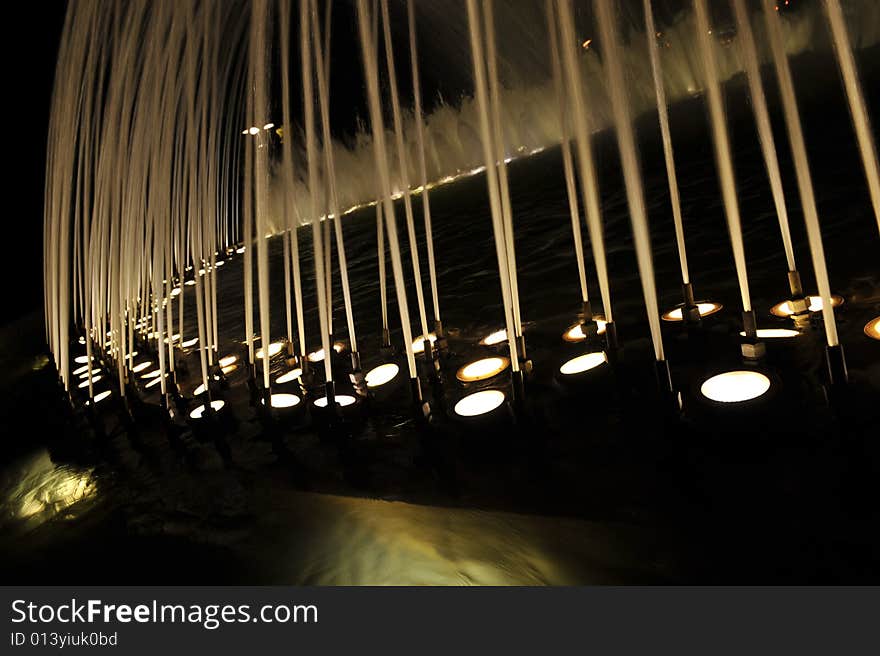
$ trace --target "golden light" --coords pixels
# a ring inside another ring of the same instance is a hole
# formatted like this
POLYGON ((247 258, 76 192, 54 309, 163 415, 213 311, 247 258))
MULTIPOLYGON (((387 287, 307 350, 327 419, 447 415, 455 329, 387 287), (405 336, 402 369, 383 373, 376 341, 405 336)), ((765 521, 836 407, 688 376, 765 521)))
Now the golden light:
MULTIPOLYGON (((791 316, 793 312, 790 301, 784 301, 772 307, 770 311, 773 315, 781 317, 787 317, 791 316)), ((822 311, 823 307, 823 303, 821 297, 813 295, 807 297, 809 304, 808 310, 813 313, 822 311)), ((831 298, 832 307, 837 307, 844 303, 843 297, 836 295, 832 295, 831 298)))
POLYGON ((78 339, 78 343, 81 345, 85 345, 86 342, 84 337, 82 336, 81 335, 78 339))
POLYGON ((150 361, 146 361, 139 363, 132 368, 132 373, 139 373, 151 367, 153 363, 150 361))
POLYGON ((175 297, 180 294, 182 290, 181 289, 180 287, 176 287, 174 288, 173 288, 170 294, 171 297, 175 297))
POLYGON ((582 48, 586 50, 590 48, 592 41, 592 39, 587 39, 582 42, 582 48))
POLYGON ((224 265, 225 263, 225 261, 221 260, 215 262, 215 267, 218 268, 224 265))
MULTIPOLYGON (((301 400, 299 396, 287 393, 277 393, 270 396, 270 406, 273 408, 290 408, 299 404, 301 400)), ((260 401, 265 405, 265 398, 260 401)))
POLYGON ((299 379, 302 375, 302 369, 298 367, 287 372, 276 378, 276 384, 283 384, 299 379))
POLYGON ((466 396, 457 402, 454 408, 454 412, 458 415, 464 417, 472 417, 482 415, 491 412, 503 404, 505 400, 505 394, 498 390, 484 390, 466 396))
MULTIPOLYGON (((719 303, 707 301, 697 302, 697 308, 700 315, 702 317, 711 315, 721 310, 723 306, 719 303)), ((661 318, 665 321, 674 322, 679 322, 683 320, 683 307, 677 307, 663 314, 661 318)))
MULTIPOLYGON (((77 356, 74 361, 78 364, 87 364, 89 361, 89 356, 85 355, 81 355, 83 356, 77 356)), ((92 356, 92 360, 94 360, 94 356, 92 356)))
MULTIPOLYGON (((206 410, 206 404, 202 404, 190 412, 190 418, 195 419, 200 419, 204 414, 206 410)), ((210 402, 211 407, 215 412, 221 410, 225 405, 225 401, 221 400, 215 400, 210 402)))
POLYGON ((252 135, 257 135, 259 132, 259 128, 255 126, 248 128, 248 133, 252 135))
MULTIPOLYGON (((563 340, 572 343, 583 341, 586 337, 583 332, 581 324, 579 323, 568 328, 563 335, 563 340)), ((606 322, 601 319, 594 319, 597 325, 597 334, 604 334, 606 329, 606 322)))
POLYGON ((229 355, 224 357, 219 360, 219 365, 222 367, 226 367, 234 363, 238 360, 237 356, 233 355, 229 355))
MULTIPOLYGON (((101 392, 94 396, 94 402, 97 403, 105 399, 111 395, 111 390, 106 390, 101 392)), ((90 405, 90 401, 86 401, 86 405, 90 405)))
POLYGON ((194 337, 194 338, 184 341, 179 345, 183 348, 189 348, 197 344, 198 342, 198 337, 194 337))
MULTIPOLYGON (((284 343, 279 341, 271 343, 268 348, 268 353, 270 358, 275 356, 283 349, 284 343)), ((264 351, 262 347, 256 351, 255 357, 259 359, 263 358, 264 351)))
POLYGON ((194 281, 196 280, 190 279, 183 283, 187 286, 193 286, 197 283, 194 281))
MULTIPOLYGON (((161 382, 162 378, 163 377, 156 377, 145 385, 145 389, 151 388, 157 385, 161 382)), ((165 379, 166 377, 167 379, 168 375, 166 372, 165 379)))
POLYGON ((707 398, 714 401, 724 403, 738 403, 754 399, 766 393, 770 387, 770 380, 767 376, 756 371, 744 370, 737 370, 722 373, 712 377, 703 382, 700 389, 701 393, 707 398))
POLYGON ((493 346, 508 341, 507 336, 506 329, 502 329, 489 334, 478 343, 487 346, 493 346))
POLYGON ((876 340, 880 340, 880 317, 877 317, 864 326, 864 330, 865 334, 869 337, 876 340))
POLYGON ((179 341, 181 337, 180 333, 176 333, 171 336, 171 338, 166 337, 164 340, 164 343, 169 344, 169 343, 173 343, 179 341))
POLYGON ((88 372, 89 366, 88 364, 85 364, 73 371, 73 375, 78 376, 88 372))
POLYGON ((497 356, 478 360, 461 367, 456 374, 456 378, 462 382, 474 382, 489 379, 499 374, 509 366, 509 358, 497 356))
MULTIPOLYGON (((757 337, 761 339, 782 339, 796 337, 803 335, 799 331, 787 328, 763 328, 761 329, 757 329, 757 337)), ((745 331, 740 331, 740 336, 745 337, 746 335, 745 331)))
POLYGON ((238 248, 237 247, 236 252, 238 254, 242 254, 245 252, 246 248, 245 246, 242 246, 238 248))
POLYGON ((149 379, 157 377, 161 375, 161 371, 157 369, 146 373, 141 376, 142 379, 149 379))
POLYGON ((413 340, 412 344, 412 348, 414 353, 419 354, 424 352, 424 342, 426 338, 430 342, 432 346, 436 341, 437 338, 435 333, 431 332, 426 336, 424 335, 420 335, 413 340))
POLYGON ((271 123, 266 123, 263 127, 264 130, 269 130, 273 128, 274 127, 274 123, 269 122, 271 123))
MULTIPOLYGON (((315 363, 323 361, 324 357, 324 352, 323 348, 320 348, 308 354, 307 358, 310 362, 315 363)), ((342 342, 337 342, 333 344, 333 348, 336 353, 340 353, 344 350, 345 346, 342 342)))
POLYGON ((399 365, 392 363, 385 363, 374 368, 368 372, 365 377, 366 384, 368 388, 375 388, 383 385, 389 382, 395 378, 399 372, 399 365))
POLYGON ((585 372, 595 368, 607 362, 607 358, 605 353, 601 351, 587 353, 576 357, 564 363, 559 370, 562 375, 573 375, 585 372))
MULTIPOLYGON (((336 395, 335 400, 338 405, 342 407, 353 405, 356 401, 355 397, 348 395, 336 395)), ((314 401, 315 406, 322 408, 327 408, 327 397, 325 396, 319 398, 314 401)))
POLYGON ((221 372, 225 375, 226 375, 236 370, 237 370, 238 366, 237 364, 232 364, 221 368, 221 372))
MULTIPOLYGON (((86 379, 79 383, 78 388, 81 389, 87 388, 89 385, 89 381, 87 377, 86 379)), ((104 377, 100 374, 92 377, 92 383, 97 383, 104 377)))

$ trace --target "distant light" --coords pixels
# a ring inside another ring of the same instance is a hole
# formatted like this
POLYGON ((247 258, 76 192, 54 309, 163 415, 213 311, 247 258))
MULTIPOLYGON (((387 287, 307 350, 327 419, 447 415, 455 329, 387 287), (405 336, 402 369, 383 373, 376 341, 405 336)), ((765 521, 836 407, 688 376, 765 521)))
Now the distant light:
POLYGON ((171 343, 178 342, 181 336, 180 333, 176 333, 171 336, 171 338, 166 337, 164 340, 164 343, 168 344, 171 343))
POLYGON ((454 408, 454 412, 458 415, 464 417, 470 417, 482 415, 490 412, 501 406, 505 399, 504 393, 498 390, 484 390, 466 396, 457 402, 454 408))
MULTIPOLYGON (((101 392, 94 396, 94 402, 97 403, 103 400, 111 395, 111 390, 106 390, 101 392)), ((90 405, 90 401, 86 401, 86 405, 90 405)))
MULTIPOLYGON (((161 382, 162 378, 163 377, 157 377, 152 380, 145 385, 145 389, 153 387, 157 385, 161 382)), ((167 379, 168 375, 166 372, 165 379, 166 377, 167 379)))
MULTIPOLYGON (((324 352, 323 348, 319 348, 319 349, 308 354, 307 358, 310 362, 315 363, 323 361, 324 357, 324 352)), ((333 346, 334 351, 340 353, 344 350, 345 346, 342 342, 336 342, 333 346)))
POLYGON ((427 334, 427 338, 425 335, 420 335, 414 339, 412 344, 413 352, 417 354, 424 352, 424 343, 425 339, 428 339, 432 346, 436 341, 437 338, 435 333, 431 332, 427 334))
POLYGON ((707 398, 714 401, 725 403, 738 403, 757 398, 767 392, 771 385, 770 380, 767 376, 756 371, 742 370, 737 370, 719 374, 708 379, 701 385, 700 392, 707 398))
POLYGON ((238 366, 237 364, 232 364, 221 368, 221 372, 225 375, 226 375, 236 370, 237 370, 238 366))
MULTIPOLYGON (((783 317, 790 317, 793 313, 790 301, 784 301, 772 307, 770 311, 776 316, 783 317)), ((821 297, 813 295, 807 297, 809 304, 808 310, 813 313, 822 311, 823 307, 823 303, 821 297)), ((832 307, 837 307, 844 302, 843 297, 836 295, 832 295, 831 299, 832 303, 832 307)))
POLYGON ((176 287, 174 288, 173 288, 170 294, 171 297, 174 297, 180 294, 182 290, 181 289, 180 287, 176 287))
POLYGON ((375 388, 383 385, 389 382, 395 378, 399 372, 399 365, 392 363, 386 363, 376 367, 368 372, 365 377, 366 384, 368 388, 375 388))
MULTIPOLYGON (((89 386, 89 381, 87 377, 86 379, 79 383, 78 388, 83 389, 89 386)), ((95 383, 101 380, 103 376, 99 374, 92 377, 92 383, 95 383)))
POLYGON ((502 343, 507 341, 507 336, 506 329, 502 329, 491 333, 482 339, 479 343, 486 346, 491 346, 502 343))
POLYGON ((582 42, 582 48, 586 50, 590 48, 592 41, 592 39, 586 39, 586 40, 582 42))
POLYGON ((194 286, 196 283, 194 279, 190 279, 183 283, 187 286, 194 286))
MULTIPOLYGON (((278 342, 269 343, 268 352, 270 358, 276 355, 282 350, 284 345, 283 342, 278 341, 278 342)), ((262 347, 256 351, 255 357, 261 360, 264 356, 264 351, 262 347)))
MULTIPOLYGON (((77 356, 74 361, 78 364, 85 364, 89 362, 89 356, 85 355, 81 355, 83 356, 77 356)), ((91 360, 94 360, 94 356, 92 356, 91 360)))
MULTIPOLYGON (((201 419, 206 410, 206 404, 202 404, 190 412, 190 418, 195 419, 201 419)), ((210 402, 211 408, 216 412, 223 408, 226 402, 222 400, 215 400, 210 402)))
MULTIPOLYGON (((356 401, 355 397, 348 395, 336 395, 335 398, 336 403, 342 407, 353 405, 356 401)), ((325 396, 319 398, 314 401, 315 406, 322 408, 327 408, 327 398, 325 396)))
POLYGON ((474 382, 491 378, 499 374, 509 366, 509 358, 499 356, 481 359, 461 367, 456 374, 456 378, 462 382, 474 382))
POLYGON ((81 335, 78 339, 78 343, 81 345, 85 345, 86 342, 84 337, 82 336, 81 335))
POLYGON ((263 130, 269 130, 273 128, 274 127, 274 123, 268 123, 263 126, 263 130))
POLYGON ((229 355, 220 359, 218 362, 221 367, 225 367, 230 365, 234 363, 238 360, 237 356, 233 355, 229 355))
POLYGON ((300 378, 302 375, 302 369, 298 367, 283 374, 276 379, 276 384, 284 384, 300 378))
POLYGON ((88 373, 89 366, 90 365, 86 364, 82 366, 73 371, 73 375, 78 376, 84 373, 88 373))
POLYGON ((225 261, 221 260, 215 262, 215 267, 218 268, 224 265, 225 263, 225 261))
POLYGON ((867 336, 871 338, 876 340, 880 340, 880 316, 871 321, 864 327, 864 331, 867 336))
POLYGON ((587 353, 576 357, 564 363, 559 370, 562 375, 572 375, 582 373, 595 368, 608 361, 605 353, 601 351, 587 353))
MULTIPOLYGON (((277 393, 270 396, 270 404, 272 408, 288 408, 293 407, 299 404, 301 400, 299 396, 287 393, 277 393)), ((265 406, 265 399, 261 399, 262 402, 265 406)))
POLYGON ((193 346, 198 343, 198 337, 194 337, 194 338, 184 341, 181 343, 181 347, 184 348, 189 348, 193 346))
POLYGON ((150 361, 146 361, 139 363, 132 368, 132 373, 139 373, 151 367, 153 363, 150 361))
MULTIPOLYGON (((757 337, 764 339, 780 339, 796 337, 803 335, 799 331, 787 328, 765 328, 757 330, 757 337)), ((745 331, 740 331, 740 336, 745 337, 746 335, 745 331)))
POLYGON ((154 378, 161 375, 161 371, 158 369, 149 372, 141 376, 142 379, 149 379, 154 378))
MULTIPOLYGON (((721 310, 723 306, 719 303, 707 301, 697 302, 697 308, 701 317, 708 316, 721 310)), ((661 318, 665 321, 674 322, 679 322, 683 320, 683 307, 677 307, 663 314, 661 318)))
MULTIPOLYGON (((582 325, 579 323, 570 327, 563 335, 563 340, 573 343, 583 341, 586 337, 583 332, 582 325)), ((606 321, 599 319, 593 319, 597 325, 597 334, 604 334, 606 329, 606 321)))
POLYGON ((237 247, 236 252, 238 254, 242 254, 245 252, 246 248, 245 246, 242 246, 238 248, 237 247))
POLYGON ((248 133, 252 135, 256 135, 259 133, 259 129, 255 126, 249 128, 248 133))

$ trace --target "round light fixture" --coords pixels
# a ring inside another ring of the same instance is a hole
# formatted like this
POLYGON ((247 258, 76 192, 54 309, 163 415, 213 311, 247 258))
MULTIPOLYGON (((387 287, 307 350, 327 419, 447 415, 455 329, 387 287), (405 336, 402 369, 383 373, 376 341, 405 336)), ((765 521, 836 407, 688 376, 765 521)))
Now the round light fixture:
POLYGON ((607 358, 604 351, 586 353, 576 357, 564 363, 559 370, 561 374, 568 376, 583 373, 599 366, 607 362, 607 358))
POLYGON ((183 348, 190 348, 194 346, 198 343, 198 337, 194 337, 194 338, 184 341, 179 345, 183 348))
POLYGON ((73 375, 77 376, 81 376, 83 374, 87 374, 89 368, 89 364, 85 364, 73 371, 73 375))
POLYGON ((148 379, 155 378, 161 375, 161 371, 159 369, 155 369, 157 370, 150 371, 142 375, 141 376, 142 379, 148 379))
POLYGON ((456 374, 456 378, 462 382, 474 382, 489 379, 503 372, 509 365, 509 358, 497 356, 481 359, 461 367, 456 374))
POLYGON ((416 354, 424 353, 424 342, 426 339, 430 342, 432 346, 436 341, 437 338, 435 333, 431 332, 426 336, 424 335, 420 335, 413 340, 412 345, 413 352, 416 354))
MULTIPOLYGON (((284 346, 283 342, 278 341, 278 342, 269 343, 268 352, 270 358, 280 353, 284 346)), ((261 360, 264 356, 264 348, 260 348, 256 352, 255 357, 261 360)))
POLYGON ((177 287, 173 288, 170 294, 171 297, 175 297, 179 295, 182 291, 180 287, 177 287))
MULTIPOLYGON (((80 382, 78 386, 79 389, 83 389, 89 387, 89 381, 87 377, 86 379, 80 382)), ((104 377, 100 374, 99 374, 92 377, 92 383, 97 383, 104 377)))
MULTIPOLYGON (((101 392, 94 396, 94 402, 97 403, 105 399, 111 395, 111 390, 106 390, 101 392)), ((90 401, 86 401, 86 405, 90 405, 90 401)))
MULTIPOLYGON (((85 364, 89 362, 89 356, 85 355, 81 355, 83 356, 77 356, 74 361, 78 364, 85 364)), ((94 360, 94 356, 92 356, 91 360, 94 360)))
POLYGON ((229 355, 220 359, 218 362, 221 367, 226 367, 234 363, 238 360, 238 357, 234 355, 229 355))
MULTIPOLYGON (((579 323, 568 328, 563 335, 563 340, 572 343, 583 341, 586 337, 583 332, 581 324, 579 323)), ((597 334, 604 334, 606 327, 606 322, 602 319, 594 319, 597 325, 597 334)))
MULTIPOLYGON (((287 393, 276 393, 271 395, 270 402, 271 407, 278 409, 291 408, 298 405, 301 400, 299 396, 287 393)), ((265 405, 265 398, 260 401, 265 405)))
POLYGON ((506 329, 502 329, 491 333, 478 342, 485 346, 493 346, 508 341, 507 336, 506 329))
POLYGON ((276 384, 283 384, 299 379, 302 375, 302 368, 297 367, 279 376, 275 379, 276 384))
MULTIPOLYGON (((772 307, 770 311, 773 315, 781 317, 788 317, 792 315, 793 311, 790 301, 784 301, 772 307)), ((813 313, 822 311, 824 305, 820 296, 812 295, 807 297, 809 304, 808 310, 813 313)), ((843 297, 836 295, 832 295, 831 298, 832 307, 837 307, 844 303, 843 297)))
POLYGON ((132 368, 132 373, 139 373, 151 367, 152 365, 151 361, 146 361, 139 363, 132 368))
MULTIPOLYGON (((189 415, 191 419, 201 419, 206 411, 206 404, 202 404, 197 407, 191 411, 189 415)), ((221 400, 215 400, 210 402, 211 407, 215 412, 221 410, 225 405, 225 401, 221 400)))
POLYGON ((740 403, 760 397, 768 391, 771 385, 770 379, 765 375, 756 371, 746 370, 736 370, 722 373, 711 377, 702 383, 700 390, 703 396, 713 401, 724 403, 740 403))
MULTIPOLYGON (((353 405, 356 401, 355 397, 348 395, 335 395, 335 403, 342 407, 353 405)), ((320 408, 326 408, 328 403, 326 396, 318 398, 314 401, 314 405, 320 408)))
POLYGON ((505 399, 504 393, 498 390, 483 390, 464 397, 457 402, 454 407, 454 412, 461 417, 473 417, 487 414, 496 409, 504 403, 505 399))
POLYGON ((869 337, 876 340, 880 340, 880 317, 877 317, 869 322, 865 325, 864 330, 865 334, 869 337))
POLYGON ((232 364, 224 367, 221 367, 221 372, 225 375, 227 375, 238 369, 238 365, 236 364, 232 364))
POLYGON ((399 366, 394 363, 386 363, 376 367, 368 372, 365 376, 366 384, 368 388, 375 388, 384 385, 394 379, 399 372, 399 366))
MULTIPOLYGON (((162 377, 156 377, 145 385, 145 389, 151 388, 157 385, 162 381, 162 377)), ((165 378, 167 378, 169 374, 166 373, 165 378)))
MULTIPOLYGON (((701 317, 709 316, 721 310, 723 306, 719 303, 708 301, 701 301, 697 303, 698 311, 701 317)), ((683 307, 677 307, 664 313, 661 317, 664 321, 675 322, 681 322, 683 319, 683 307)))
MULTIPOLYGON (((314 351, 313 351, 306 356, 308 360, 313 363, 322 362, 324 359, 324 352, 323 348, 320 348, 314 351)), ((342 342, 337 342, 333 344, 333 348, 336 353, 340 353, 344 350, 345 346, 342 342)))

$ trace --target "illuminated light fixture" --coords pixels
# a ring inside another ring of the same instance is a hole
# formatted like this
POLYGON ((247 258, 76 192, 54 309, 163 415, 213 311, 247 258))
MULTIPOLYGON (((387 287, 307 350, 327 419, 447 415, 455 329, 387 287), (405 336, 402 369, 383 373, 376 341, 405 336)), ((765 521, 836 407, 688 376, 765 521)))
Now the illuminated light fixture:
MULTIPOLYGON (((270 404, 272 408, 281 409, 296 407, 301 401, 300 397, 296 395, 287 393, 276 393, 271 395, 270 400, 270 404)), ((265 406, 265 399, 262 399, 262 402, 265 406)))
MULTIPOLYGON (((202 418, 206 410, 206 404, 202 404, 191 411, 189 415, 191 419, 195 419, 197 420, 202 418)), ((211 408, 216 412, 222 409, 225 405, 225 401, 221 400, 215 400, 210 402, 211 408)))
POLYGON ((246 248, 245 246, 240 246, 242 247, 237 248, 235 252, 238 254, 242 254, 244 253, 246 248))
POLYGON ((224 265, 226 263, 222 260, 220 260, 215 262, 215 267, 218 268, 224 265))
POLYGON ((302 375, 302 368, 297 367, 281 375, 275 380, 276 384, 283 384, 299 379, 302 375))
MULTIPOLYGON (((784 301, 772 307, 770 311, 773 315, 781 317, 790 317, 793 313, 790 301, 784 301)), ((821 297, 813 295, 807 297, 809 304, 808 310, 813 313, 822 311, 823 305, 821 297)), ((845 302, 842 296, 836 295, 832 295, 831 299, 832 303, 832 307, 837 307, 845 302)))
MULTIPOLYGON (((310 362, 315 363, 323 361, 324 357, 324 352, 323 348, 321 348, 308 354, 307 358, 310 362)), ((344 350, 345 346, 342 342, 337 342, 333 344, 333 348, 336 353, 340 353, 344 350)))
POLYGON ((498 390, 483 390, 464 397, 457 402, 454 407, 455 414, 462 417, 473 417, 487 414, 493 411, 502 405, 505 401, 505 397, 504 393, 498 390))
POLYGON ((194 279, 190 279, 183 283, 187 286, 194 286, 196 283, 194 279))
POLYGON ((253 126, 248 129, 248 133, 252 135, 257 135, 259 132, 259 128, 255 126, 253 126))
POLYGON ((139 363, 132 368, 132 373, 139 373, 147 369, 152 366, 151 361, 146 361, 139 363))
POLYGON ((267 123, 263 126, 263 130, 269 130, 273 128, 274 127, 274 123, 269 122, 271 123, 267 123))
MULTIPOLYGON (((157 377, 145 384, 145 389, 154 387, 160 383, 162 379, 162 377, 157 377)), ((165 379, 166 377, 167 379, 168 375, 166 372, 165 379)))
MULTIPOLYGON (((346 407, 354 404, 356 401, 355 397, 348 395, 336 395, 335 400, 338 405, 342 407, 346 407)), ((320 408, 327 408, 327 397, 323 396, 314 401, 314 405, 320 408)))
MULTIPOLYGON (((81 389, 87 388, 89 385, 89 381, 86 377, 86 379, 79 383, 78 388, 81 389)), ((92 377, 92 383, 97 383, 104 377, 100 374, 99 374, 92 377)))
MULTIPOLYGON (((268 353, 270 358, 281 352, 284 346, 284 342, 271 342, 268 348, 268 353)), ((262 347, 256 351, 255 357, 261 360, 264 356, 264 351, 262 347)))
POLYGON ((493 346, 508 341, 507 336, 506 329, 502 329, 491 333, 482 339, 479 344, 486 346, 493 346))
POLYGON ((198 337, 194 337, 194 338, 184 341, 179 345, 183 348, 189 348, 193 346, 198 343, 198 337))
MULTIPOLYGON (((86 364, 86 368, 77 376, 81 379, 85 379, 89 377, 89 373, 88 369, 86 364)), ((93 375, 99 371, 99 369, 95 367, 92 371, 94 372, 93 375)))
POLYGON ((559 370, 561 374, 568 376, 580 374, 593 369, 607 362, 607 356, 603 351, 587 353, 576 357, 564 363, 559 370))
MULTIPOLYGON (((563 340, 573 343, 583 341, 586 337, 583 332, 581 324, 579 323, 570 327, 563 335, 563 340)), ((594 320, 597 325, 597 334, 604 334, 606 329, 606 320, 596 318, 594 320)))
MULTIPOLYGON (((111 395, 111 390, 106 390, 101 392, 94 396, 94 402, 97 403, 105 399, 111 395)), ((91 401, 86 401, 86 405, 90 405, 91 401)))
MULTIPOLYGON (((760 339, 782 339, 796 337, 803 335, 799 331, 787 328, 763 328, 761 329, 757 329, 757 337, 760 339)), ((746 335, 745 331, 740 331, 740 336, 745 337, 746 335)))
MULTIPOLYGON (((698 311, 701 317, 709 316, 721 310, 723 306, 719 303, 708 301, 701 301, 697 303, 698 311)), ((683 307, 677 307, 664 313, 661 317, 664 321, 673 322, 681 322, 683 319, 683 307)))
POLYGON ((177 287, 173 288, 170 294, 171 297, 175 297, 181 293, 182 289, 180 287, 177 287))
POLYGON ((424 335, 420 335, 413 340, 412 345, 413 351, 416 355, 424 352, 424 342, 427 338, 431 344, 433 346, 437 338, 435 332, 430 332, 427 336, 424 335))
POLYGON ((172 343, 179 341, 181 337, 180 333, 176 333, 171 336, 171 338, 166 337, 163 342, 167 344, 172 343), (171 340, 169 343, 169 338, 171 340))
POLYGON ((238 360, 237 356, 233 355, 229 355, 220 359, 218 363, 222 367, 226 367, 234 363, 238 360))
POLYGON ((78 343, 81 345, 85 345, 86 342, 84 337, 82 336, 81 335, 78 339, 78 343))
POLYGON ((161 375, 161 371, 157 369, 146 373, 141 376, 142 379, 148 379, 155 378, 161 375))
POLYGON ((367 372, 365 379, 367 387, 372 389, 386 384, 394 379, 399 372, 399 366, 394 363, 385 363, 374 368, 367 372))
POLYGON ((221 367, 221 372, 225 375, 229 374, 238 369, 238 365, 236 364, 232 364, 224 367, 221 367))
POLYGON ((73 370, 73 375, 78 376, 88 372, 89 366, 90 365, 86 364, 81 366, 74 371, 73 370))
POLYGON ((462 382, 474 382, 489 379, 499 374, 509 366, 509 358, 499 356, 481 359, 461 367, 456 374, 456 378, 462 382))
POLYGON ((710 400, 722 403, 740 403, 760 397, 768 391, 771 385, 770 379, 765 375, 756 371, 744 370, 735 370, 726 372, 713 376, 702 383, 700 390, 701 394, 710 400))
MULTIPOLYGON (((85 355, 81 355, 83 356, 77 356, 74 361, 78 364, 85 364, 89 362, 89 356, 85 355)), ((94 360, 94 356, 92 356, 91 360, 94 360)))
POLYGON ((869 337, 876 340, 880 340, 880 317, 877 317, 869 322, 865 325, 864 330, 865 334, 869 337))

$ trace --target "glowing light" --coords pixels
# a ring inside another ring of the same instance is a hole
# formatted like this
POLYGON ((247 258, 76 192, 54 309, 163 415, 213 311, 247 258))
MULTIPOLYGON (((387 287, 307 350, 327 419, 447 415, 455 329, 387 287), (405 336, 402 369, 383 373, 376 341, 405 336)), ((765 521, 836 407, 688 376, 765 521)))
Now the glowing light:
MULTIPOLYGON (((78 364, 84 364, 89 362, 89 356, 85 355, 81 356, 77 356, 74 361, 78 364)), ((94 360, 94 356, 92 356, 91 360, 94 360)))
MULTIPOLYGON (((94 396, 94 402, 97 403, 105 399, 111 395, 111 390, 106 390, 101 392, 94 396)), ((90 405, 90 401, 86 401, 86 405, 90 405)))
POLYGON ((86 364, 82 366, 73 371, 73 375, 78 376, 88 372, 89 366, 90 365, 86 364))
POLYGON ((587 353, 576 357, 568 361, 561 366, 559 371, 564 375, 572 375, 582 373, 595 368, 608 361, 605 353, 600 351, 587 353))
POLYGON ((509 365, 509 360, 505 357, 492 357, 481 359, 461 367, 456 373, 456 377, 459 381, 466 382, 473 382, 483 380, 494 377, 506 369, 509 365))
POLYGON ((171 297, 175 297, 180 294, 182 290, 181 289, 180 287, 176 287, 174 288, 173 288, 170 294, 171 297))
POLYGON ((151 361, 146 361, 139 363, 132 368, 132 373, 139 373, 147 369, 152 366, 151 361))
POLYGON ((298 367, 283 374, 276 379, 276 384, 284 384, 300 378, 302 375, 302 369, 298 367))
POLYGON ((876 340, 880 340, 880 316, 871 321, 864 327, 864 331, 867 336, 871 338, 876 340))
MULTIPOLYGON (((145 385, 145 388, 151 388, 157 385, 161 382, 163 378, 161 377, 157 377, 152 380, 145 385)), ((169 377, 166 373, 165 378, 169 377)))
POLYGON ((147 379, 154 378, 161 375, 161 371, 157 369, 146 373, 141 376, 142 379, 147 379))
POLYGON ((420 335, 413 340, 412 347, 414 353, 419 354, 424 352, 424 342, 426 338, 430 342, 432 346, 436 341, 437 338, 435 333, 431 332, 427 336, 423 335, 420 335))
POLYGON ((222 260, 220 260, 215 262, 215 267, 217 268, 221 267, 226 263, 222 260))
POLYGON ((176 333, 171 336, 171 338, 166 337, 164 340, 166 344, 175 342, 179 341, 181 337, 180 333, 176 333), (169 341, 170 338, 170 343, 169 341))
MULTIPOLYGON (((81 389, 87 388, 89 385, 89 381, 86 377, 86 379, 79 383, 78 388, 81 389)), ((92 377, 92 383, 98 382, 104 377, 100 374, 92 377)))
MULTIPOLYGON (((321 348, 308 354, 307 358, 310 362, 315 363, 323 361, 324 357, 324 352, 323 348, 321 348)), ((333 344, 333 348, 337 353, 341 353, 344 349, 344 344, 337 342, 333 344)))
MULTIPOLYGON (((338 405, 342 407, 353 405, 356 401, 355 397, 348 395, 336 395, 335 400, 338 405)), ((315 400, 314 405, 320 408, 327 408, 327 397, 325 396, 315 400)))
POLYGON ((225 375, 226 375, 238 369, 238 365, 236 364, 232 364, 221 368, 221 372, 225 375))
POLYGON ((582 48, 586 50, 590 48, 592 41, 592 39, 587 39, 582 42, 582 48))
POLYGON ((86 342, 84 337, 82 336, 81 335, 78 339, 78 343, 81 345, 85 345, 86 342))
MULTIPOLYGON (((757 329, 757 337, 763 339, 781 339, 801 336, 800 332, 796 330, 785 328, 765 328, 763 329, 757 329)), ((740 336, 746 337, 745 331, 740 331, 740 336)))
POLYGON ((242 247, 237 248, 235 252, 238 254, 242 254, 244 253, 246 248, 245 246, 240 246, 242 247))
MULTIPOLYGON (((190 418, 195 419, 200 419, 204 414, 206 410, 206 404, 202 404, 190 412, 190 418)), ((210 402, 211 408, 216 412, 223 408, 226 402, 222 400, 215 400, 210 402)))
POLYGON ((454 412, 458 415, 464 417, 470 417, 482 415, 490 412, 496 409, 505 401, 505 397, 504 393, 498 390, 484 390, 466 396, 457 402, 454 408, 454 412))
MULTIPOLYGON (((707 301, 697 302, 697 308, 701 317, 708 316, 721 310, 723 306, 719 303, 707 301)), ((683 321, 683 308, 677 307, 663 314, 662 317, 663 321, 678 322, 683 321)))
POLYGON ((483 338, 479 343, 486 346, 491 346, 502 343, 507 341, 507 336, 506 329, 502 329, 489 334, 483 338))
POLYGON ((189 348, 193 346, 198 343, 198 337, 194 337, 194 338, 184 341, 181 343, 181 347, 184 348, 189 348))
POLYGON ((368 388, 375 388, 383 385, 389 382, 395 378, 399 372, 399 365, 392 363, 386 363, 376 367, 368 372, 365 377, 366 384, 368 388))
POLYGON ((259 133, 259 129, 255 126, 248 128, 248 133, 252 135, 256 135, 259 133))
MULTIPOLYGON (((583 341, 586 337, 583 332, 581 324, 579 323, 572 326, 563 334, 563 338, 565 341, 573 343, 583 341)), ((594 320, 597 325, 597 334, 604 334, 606 329, 606 323, 604 320, 596 318, 594 320)))
MULTIPOLYGON (((300 397, 293 394, 285 393, 278 393, 276 394, 272 394, 270 398, 270 404, 272 408, 290 408, 299 404, 301 400, 300 397)), ((265 406, 265 398, 261 401, 265 406)))
POLYGON ((219 365, 222 367, 226 367, 234 363, 238 360, 237 356, 233 355, 229 355, 224 357, 219 360, 219 365))
MULTIPOLYGON (((280 352, 283 348, 284 344, 280 341, 271 343, 268 348, 268 353, 270 358, 274 356, 280 352)), ((255 357, 261 360, 264 356, 264 351, 262 347, 256 351, 255 357)))
POLYGON ((187 280, 184 284, 187 286, 193 286, 196 284, 195 280, 191 279, 189 280, 187 280))
POLYGON ((264 130, 269 130, 273 128, 274 127, 274 123, 269 122, 271 123, 266 123, 263 127, 264 130))
POLYGON ((771 385, 769 377, 756 371, 738 370, 723 373, 712 377, 703 382, 700 391, 707 398, 714 401, 725 403, 738 403, 757 398, 767 392, 771 385))
MULTIPOLYGON (((772 307, 770 311, 773 315, 781 317, 789 317, 794 313, 790 301, 784 301, 772 307)), ((823 303, 821 297, 813 295, 807 297, 809 303, 808 310, 813 313, 822 311, 823 307, 823 303)), ((832 295, 831 299, 832 303, 832 307, 837 307, 844 302, 843 297, 836 295, 832 295)))

